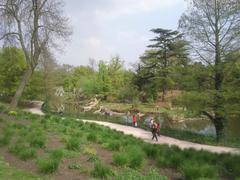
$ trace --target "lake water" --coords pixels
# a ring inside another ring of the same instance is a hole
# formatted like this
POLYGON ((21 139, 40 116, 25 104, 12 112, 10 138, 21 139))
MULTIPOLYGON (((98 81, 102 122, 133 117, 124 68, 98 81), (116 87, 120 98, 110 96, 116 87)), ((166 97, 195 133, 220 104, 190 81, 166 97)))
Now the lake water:
MULTIPOLYGON (((211 135, 215 135, 215 128, 211 121, 206 119, 191 120, 187 120, 179 123, 171 123, 167 120, 160 116, 159 119, 165 126, 169 127, 174 128, 191 131, 194 132, 201 134, 211 135)), ((227 135, 234 137, 239 137, 240 135, 240 120, 236 118, 237 119, 231 119, 226 125, 226 131, 227 135)))

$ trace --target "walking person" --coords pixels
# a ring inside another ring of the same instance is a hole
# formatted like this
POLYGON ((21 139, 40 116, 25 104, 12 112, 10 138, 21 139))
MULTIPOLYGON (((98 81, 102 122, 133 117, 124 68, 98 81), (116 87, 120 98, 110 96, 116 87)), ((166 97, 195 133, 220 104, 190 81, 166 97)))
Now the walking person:
POLYGON ((150 121, 149 122, 149 128, 152 129, 154 122, 153 118, 151 117, 150 121))
POLYGON ((152 126, 152 139, 153 141, 155 137, 156 141, 158 141, 157 134, 157 125, 155 121, 152 126))
POLYGON ((160 128, 161 126, 159 120, 157 123, 157 134, 160 138, 160 128))
POLYGON ((137 124, 136 125, 137 121, 137 118, 135 114, 133 114, 132 119, 132 123, 135 128, 137 124))

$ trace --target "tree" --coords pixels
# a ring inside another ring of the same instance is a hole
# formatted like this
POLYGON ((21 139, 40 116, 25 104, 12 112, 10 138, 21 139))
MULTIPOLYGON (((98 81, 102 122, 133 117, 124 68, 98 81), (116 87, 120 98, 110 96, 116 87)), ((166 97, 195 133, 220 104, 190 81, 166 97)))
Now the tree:
POLYGON ((13 48, 5 48, 0 51, 0 88, 1 86, 0 91, 1 96, 7 97, 8 98, 12 96, 15 92, 17 88, 18 83, 20 82, 20 78, 23 74, 26 68, 26 65, 23 52, 21 49, 13 48))
POLYGON ((56 46, 56 40, 65 39, 70 35, 70 32, 67 24, 68 22, 67 18, 62 15, 62 4, 60 0, 0 0, 0 40, 4 40, 11 44, 15 44, 23 50, 27 66, 27 68, 25 72, 14 96, 11 103, 11 107, 16 107, 26 85, 29 81, 33 73, 39 62, 39 60, 42 55, 44 49, 51 47, 56 46))
POLYGON ((187 12, 183 14, 179 22, 179 26, 181 30, 185 33, 186 38, 191 42, 191 48, 194 52, 193 55, 197 55, 204 63, 211 67, 212 73, 213 84, 214 84, 212 97, 214 102, 212 106, 207 106, 202 111, 206 116, 210 118, 215 126, 217 138, 219 140, 223 134, 224 130, 224 122, 226 121, 223 104, 223 83, 225 75, 224 70, 224 63, 226 59, 225 57, 228 52, 233 51, 239 49, 240 31, 240 8, 239 0, 233 0, 229 1, 225 0, 191 0, 189 4, 190 6, 187 12))
POLYGON ((141 59, 140 68, 141 68, 144 79, 148 78, 147 79, 152 88, 156 91, 160 88, 162 91, 162 102, 165 98, 166 91, 172 87, 174 83, 171 77, 172 67, 176 65, 181 64, 180 62, 187 58, 186 48, 185 47, 187 43, 181 39, 182 35, 178 31, 174 31, 166 29, 157 28, 150 30, 155 33, 156 37, 150 40, 154 42, 154 44, 147 46, 151 49, 146 51, 142 57, 139 58, 141 59))

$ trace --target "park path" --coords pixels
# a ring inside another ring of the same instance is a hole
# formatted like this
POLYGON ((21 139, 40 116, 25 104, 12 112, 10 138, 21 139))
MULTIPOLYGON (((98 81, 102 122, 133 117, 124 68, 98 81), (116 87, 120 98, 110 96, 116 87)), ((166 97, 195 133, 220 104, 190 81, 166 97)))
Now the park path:
POLYGON ((138 138, 142 139, 146 142, 154 144, 162 144, 175 145, 182 149, 187 149, 192 148, 198 150, 206 150, 215 153, 223 153, 240 154, 240 149, 238 148, 234 148, 219 146, 206 145, 202 144, 194 143, 177 139, 169 137, 162 135, 159 138, 158 136, 158 141, 152 140, 151 141, 152 134, 151 132, 138 128, 108 122, 97 121, 91 120, 82 120, 85 122, 94 123, 105 126, 109 127, 112 129, 123 132, 123 133, 128 135, 132 135, 138 138))
MULTIPOLYGON (((133 136, 141 139, 148 143, 155 144, 162 144, 175 145, 182 149, 187 149, 192 148, 196 150, 204 150, 215 153, 223 153, 240 154, 240 149, 238 148, 234 148, 219 146, 206 145, 202 144, 194 143, 169 137, 162 135, 158 137, 158 141, 152 141, 151 139, 152 135, 150 131, 147 131, 142 129, 129 126, 123 125, 107 122, 90 120, 82 120, 85 122, 91 123, 95 123, 101 125, 106 126, 112 129, 123 132, 125 134, 129 135, 133 135, 133 136)), ((45 114, 41 111, 41 107, 42 103, 40 101, 36 101, 36 106, 33 107, 28 109, 24 109, 24 110, 32 113, 34 114, 43 115, 45 114)), ((80 118, 75 120, 80 121, 80 118)))

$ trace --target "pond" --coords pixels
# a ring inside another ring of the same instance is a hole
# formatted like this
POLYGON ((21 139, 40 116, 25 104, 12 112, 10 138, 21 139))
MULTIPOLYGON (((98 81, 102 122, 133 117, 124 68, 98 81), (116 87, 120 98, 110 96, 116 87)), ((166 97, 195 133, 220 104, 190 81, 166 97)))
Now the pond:
MULTIPOLYGON (((200 119, 190 120, 186 120, 182 122, 176 123, 178 122, 172 123, 170 122, 166 119, 165 119, 160 115, 158 119, 159 119, 162 124, 167 127, 180 129, 182 130, 186 130, 194 132, 201 134, 210 135, 215 135, 215 128, 211 121, 207 119, 200 119)), ((226 132, 228 136, 235 137, 239 137, 240 135, 240 121, 238 118, 232 119, 230 119, 226 125, 226 132)))

